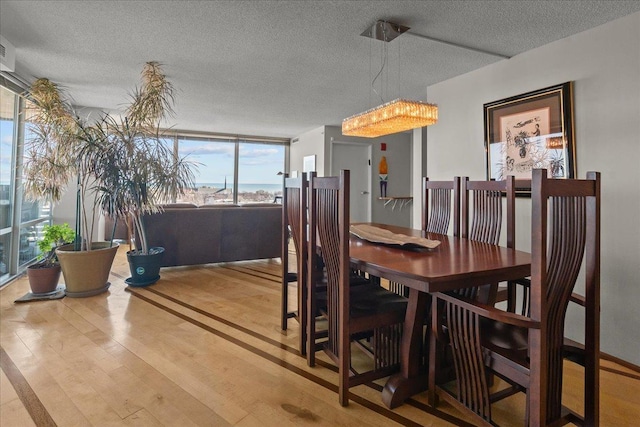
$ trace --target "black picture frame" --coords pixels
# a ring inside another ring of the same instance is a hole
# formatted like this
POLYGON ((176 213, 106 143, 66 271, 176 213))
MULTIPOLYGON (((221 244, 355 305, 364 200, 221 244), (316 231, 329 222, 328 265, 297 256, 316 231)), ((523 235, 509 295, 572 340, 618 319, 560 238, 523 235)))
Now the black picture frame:
MULTIPOLYGON (((517 180, 531 180, 532 169, 545 168, 552 178, 574 178, 576 174, 573 116, 573 81, 560 84, 500 100, 484 104, 485 151, 486 155, 486 171, 488 180, 502 180, 508 175, 514 175, 517 180)), ((530 194, 529 189, 518 189, 518 195, 530 194)))

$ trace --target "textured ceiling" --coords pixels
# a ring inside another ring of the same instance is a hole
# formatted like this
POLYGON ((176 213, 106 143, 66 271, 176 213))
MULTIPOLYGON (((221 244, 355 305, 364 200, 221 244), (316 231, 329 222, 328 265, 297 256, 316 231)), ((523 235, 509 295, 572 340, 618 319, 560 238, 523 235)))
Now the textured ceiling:
MULTIPOLYGON (((339 125, 342 119, 380 103, 370 90, 372 77, 380 69, 380 42, 359 36, 378 19, 384 19, 411 27, 411 32, 509 56, 513 56, 640 10, 640 1, 201 1, 0 1, 0 32, 16 49, 16 74, 29 82, 36 77, 47 77, 67 88, 76 104, 113 111, 128 101, 128 92, 137 84, 143 63, 152 59, 161 62, 177 90, 176 116, 170 123, 174 128, 251 135, 291 137, 323 125, 339 125)), ((390 59, 382 75, 384 101, 400 96, 427 101, 427 86, 504 59, 404 34, 387 45, 390 59)))

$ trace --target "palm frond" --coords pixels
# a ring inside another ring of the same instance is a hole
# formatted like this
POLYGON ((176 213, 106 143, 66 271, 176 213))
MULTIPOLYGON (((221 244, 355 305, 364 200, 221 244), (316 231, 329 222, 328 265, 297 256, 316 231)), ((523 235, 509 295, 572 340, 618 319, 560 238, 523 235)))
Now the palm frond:
MULTIPOLYGON (((46 197, 53 201, 59 200, 73 175, 78 175, 79 197, 81 209, 78 215, 85 235, 90 235, 93 225, 87 224, 94 216, 83 209, 88 194, 95 196, 95 206, 112 217, 125 218, 131 215, 141 235, 143 253, 148 251, 141 215, 157 211, 160 203, 169 201, 193 186, 195 164, 184 158, 174 158, 173 149, 160 133, 160 122, 173 114, 174 90, 158 62, 152 61, 145 64, 142 73, 142 85, 131 94, 131 103, 126 110, 126 118, 117 118, 105 112, 95 123, 90 125, 74 116, 59 87, 46 79, 38 79, 32 87, 31 96, 35 108, 29 114, 33 138, 28 148, 25 172, 27 193, 36 198, 46 197)), ((83 242, 90 247, 90 241, 83 242)))

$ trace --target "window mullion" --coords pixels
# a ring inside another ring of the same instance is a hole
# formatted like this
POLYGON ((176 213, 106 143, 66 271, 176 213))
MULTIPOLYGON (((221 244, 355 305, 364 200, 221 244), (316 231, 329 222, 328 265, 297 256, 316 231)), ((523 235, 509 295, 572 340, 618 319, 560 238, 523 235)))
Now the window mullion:
POLYGON ((233 192, 233 203, 236 204, 238 203, 238 187, 239 165, 239 147, 240 143, 237 139, 235 142, 234 157, 234 169, 233 192))

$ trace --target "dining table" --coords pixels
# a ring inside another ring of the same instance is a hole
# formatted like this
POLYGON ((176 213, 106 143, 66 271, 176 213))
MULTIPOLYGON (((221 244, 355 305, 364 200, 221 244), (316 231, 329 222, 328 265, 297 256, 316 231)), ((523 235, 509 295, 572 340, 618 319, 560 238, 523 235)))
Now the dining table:
POLYGON ((349 250, 352 268, 404 285, 409 289, 408 302, 400 350, 400 372, 390 377, 383 388, 382 397, 383 403, 390 408, 395 408, 415 394, 427 390, 429 403, 434 406, 436 399, 435 389, 436 379, 435 361, 436 337, 429 331, 428 370, 423 362, 423 326, 430 304, 437 299, 429 297, 431 293, 444 292, 527 277, 531 274, 531 257, 529 253, 497 245, 488 244, 454 236, 431 233, 405 227, 372 223, 354 225, 363 225, 399 235, 425 238, 440 243, 431 248, 414 243, 395 244, 379 243, 378 239, 367 239, 351 234, 349 250))

